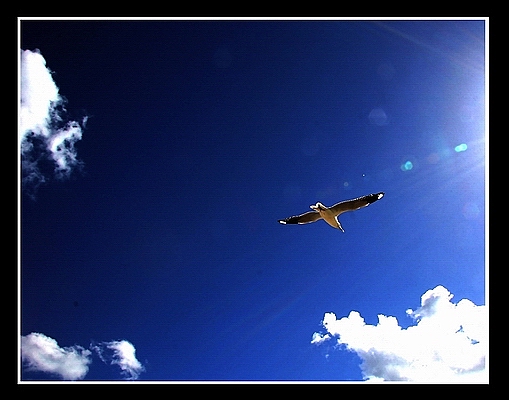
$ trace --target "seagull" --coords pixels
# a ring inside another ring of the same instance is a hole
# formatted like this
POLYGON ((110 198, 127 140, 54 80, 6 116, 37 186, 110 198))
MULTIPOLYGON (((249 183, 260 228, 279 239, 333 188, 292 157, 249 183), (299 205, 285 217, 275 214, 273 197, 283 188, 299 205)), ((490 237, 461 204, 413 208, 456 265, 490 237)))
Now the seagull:
POLYGON ((338 219, 339 215, 348 211, 353 211, 365 207, 374 202, 381 199, 384 195, 384 191, 379 193, 367 195, 353 199, 340 202, 328 208, 319 202, 309 207, 313 210, 296 216, 293 216, 277 221, 282 224, 307 224, 322 219, 334 228, 339 229, 343 232, 345 232, 338 219))

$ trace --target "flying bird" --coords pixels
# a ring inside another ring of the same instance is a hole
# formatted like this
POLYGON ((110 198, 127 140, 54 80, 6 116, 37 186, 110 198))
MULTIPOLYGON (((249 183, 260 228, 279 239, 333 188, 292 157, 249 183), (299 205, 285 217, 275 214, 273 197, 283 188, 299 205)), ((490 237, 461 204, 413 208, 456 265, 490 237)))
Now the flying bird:
POLYGON ((319 202, 309 207, 313 210, 296 216, 293 216, 277 221, 282 224, 307 224, 322 219, 334 228, 339 229, 343 232, 345 232, 338 218, 340 214, 349 211, 354 211, 367 206, 372 203, 380 199, 384 196, 384 192, 380 192, 375 194, 371 194, 353 199, 340 202, 328 208, 319 202))

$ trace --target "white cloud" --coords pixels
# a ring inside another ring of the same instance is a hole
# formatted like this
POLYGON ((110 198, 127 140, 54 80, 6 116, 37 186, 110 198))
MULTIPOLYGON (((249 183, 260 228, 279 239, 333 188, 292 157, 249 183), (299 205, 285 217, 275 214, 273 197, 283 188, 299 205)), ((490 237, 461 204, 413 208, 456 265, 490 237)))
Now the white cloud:
POLYGON ((79 346, 65 347, 63 348, 59 347, 57 341, 40 333, 30 333, 29 335, 21 337, 21 356, 23 361, 30 370, 39 371, 58 375, 65 380, 76 380, 83 379, 89 370, 88 365, 91 361, 90 357, 91 352, 79 346))
POLYGON ((327 334, 322 334, 318 332, 315 332, 313 335, 311 342, 311 344, 317 344, 322 343, 330 339, 331 337, 331 335, 327 334))
MULTIPOLYGON (((53 164, 54 173, 57 178, 67 177, 75 167, 81 164, 78 160, 74 144, 82 138, 82 128, 79 122, 65 120, 64 100, 59 94, 59 90, 52 78, 51 72, 46 66, 46 61, 39 51, 21 50, 20 77, 20 92, 19 129, 22 163, 23 181, 24 185, 30 184, 34 187, 45 181, 46 172, 41 170, 41 165, 48 161, 53 164)), ((86 123, 86 117, 81 123, 86 123)))
POLYGON ((319 344, 333 336, 337 337, 337 344, 355 352, 362 360, 361 368, 364 378, 371 381, 385 380, 390 381, 408 381, 442 383, 449 382, 488 382, 488 374, 485 367, 488 344, 488 315, 486 306, 478 306, 467 299, 462 299, 456 304, 450 302, 453 296, 443 285, 427 291, 421 298, 421 307, 416 310, 407 309, 407 314, 414 319, 415 324, 405 329, 400 327, 396 318, 391 316, 378 315, 378 325, 368 325, 357 311, 351 311, 348 317, 337 319, 335 313, 326 313, 322 322, 327 334, 314 333, 311 343, 319 344))
POLYGON ((134 346, 126 340, 106 342, 102 342, 97 345, 90 345, 90 350, 77 345, 63 348, 59 347, 57 341, 40 333, 30 333, 29 335, 21 336, 21 357, 27 371, 37 371, 57 375, 66 380, 79 380, 84 379, 89 370, 89 365, 92 361, 92 350, 94 350, 103 362, 119 366, 127 380, 134 380, 138 379, 140 373, 144 371, 143 365, 136 359, 134 346))
POLYGON ((109 358, 111 359, 110 364, 114 365, 115 364, 121 368, 123 376, 124 374, 128 380, 135 380, 138 378, 140 373, 144 371, 143 365, 136 359, 134 346, 129 342, 125 340, 120 341, 104 342, 99 345, 92 346, 96 351, 103 362, 107 363, 105 355, 105 348, 111 350, 114 354, 109 358))

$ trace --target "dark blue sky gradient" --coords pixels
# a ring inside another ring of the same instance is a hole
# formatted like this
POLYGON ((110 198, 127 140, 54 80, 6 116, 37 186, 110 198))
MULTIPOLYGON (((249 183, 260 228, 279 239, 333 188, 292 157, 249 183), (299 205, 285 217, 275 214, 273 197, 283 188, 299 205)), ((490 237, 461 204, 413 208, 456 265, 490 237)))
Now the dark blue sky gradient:
MULTIPOLYGON (((75 145, 84 168, 65 181, 51 179, 40 187, 34 200, 24 194, 21 200, 21 335, 39 331, 67 346, 105 340, 130 340, 146 369, 139 380, 361 380, 356 354, 338 350, 325 357, 326 349, 309 344, 326 311, 341 317, 356 309, 372 325, 380 313, 396 316, 402 327, 411 323, 404 310, 418 307, 421 294, 440 284, 451 290, 457 300, 465 297, 484 305, 484 21, 21 21, 21 49, 40 49, 66 102, 70 118, 89 116, 82 140, 75 145), (386 197, 366 209, 340 216, 345 233, 332 229, 322 221, 307 226, 282 226, 276 220, 305 211, 318 200, 329 206, 341 200, 382 191, 386 197), (453 149, 463 142, 469 147, 461 153, 453 149)), ((85 380, 119 378, 95 359, 85 380)), ((44 375, 24 371, 24 379, 46 379, 44 375)))

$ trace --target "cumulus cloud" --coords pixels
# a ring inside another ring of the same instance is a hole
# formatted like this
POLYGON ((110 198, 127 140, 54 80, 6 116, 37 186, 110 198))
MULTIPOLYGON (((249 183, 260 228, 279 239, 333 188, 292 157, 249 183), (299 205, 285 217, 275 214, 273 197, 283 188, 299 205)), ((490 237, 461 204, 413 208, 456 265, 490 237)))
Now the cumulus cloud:
POLYGON ((119 366, 126 380, 136 380, 144 369, 143 365, 136 359, 134 346, 129 342, 125 340, 106 342, 90 345, 90 350, 77 345, 61 348, 55 339, 48 337, 41 333, 31 333, 21 337, 21 355, 22 361, 27 371, 37 371, 55 375, 65 380, 79 380, 84 379, 89 370, 89 365, 92 361, 92 350, 96 352, 100 359, 107 364, 119 366))
POLYGON ((63 348, 59 347, 57 341, 40 333, 30 333, 29 335, 21 337, 21 354, 22 360, 29 370, 44 372, 60 376, 63 380, 76 380, 83 379, 88 372, 90 361, 91 351, 87 350, 80 346, 65 347, 63 348))
POLYGON ((144 367, 137 359, 135 355, 135 347, 129 342, 125 340, 119 340, 121 341, 104 342, 99 345, 92 346, 95 351, 96 351, 103 362, 119 366, 127 380, 134 380, 138 379, 140 373, 144 371, 144 367), (112 352, 112 354, 108 354, 108 350, 112 352))
POLYGON ((54 168, 52 174, 58 178, 68 177, 74 168, 82 164, 77 158, 75 143, 82 139, 82 127, 86 122, 86 116, 81 123, 66 120, 65 116, 64 99, 59 95, 59 90, 54 81, 51 72, 46 66, 46 61, 39 51, 21 50, 20 77, 20 87, 19 134, 23 180, 23 186, 35 188, 46 180, 49 175, 48 169, 54 168))
POLYGON ((331 335, 327 334, 323 334, 318 332, 315 332, 312 337, 311 344, 318 344, 323 342, 331 338, 331 335))
POLYGON ((351 311, 348 316, 338 319, 334 313, 325 313, 322 323, 327 333, 314 333, 311 342, 317 345, 336 337, 338 346, 354 352, 362 359, 361 369, 365 380, 433 382, 438 383, 461 382, 487 382, 486 360, 488 344, 488 315, 486 306, 478 306, 466 298, 456 304, 450 301, 453 296, 444 286, 438 286, 421 296, 421 306, 415 310, 409 309, 405 312, 414 320, 415 324, 405 328, 400 327, 397 319, 392 316, 378 315, 378 325, 368 325, 357 311, 351 311))

